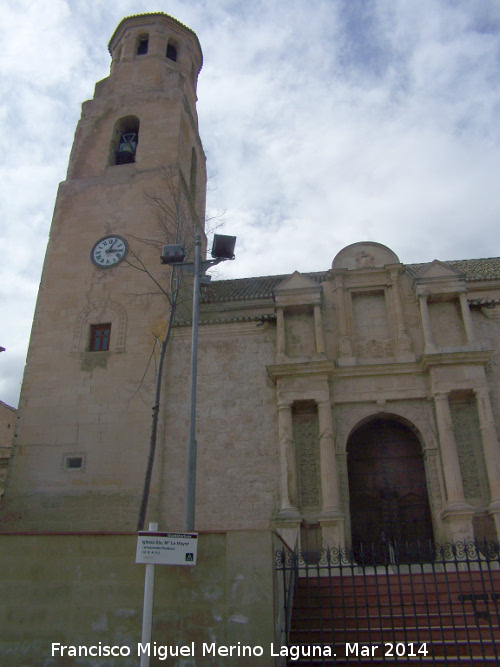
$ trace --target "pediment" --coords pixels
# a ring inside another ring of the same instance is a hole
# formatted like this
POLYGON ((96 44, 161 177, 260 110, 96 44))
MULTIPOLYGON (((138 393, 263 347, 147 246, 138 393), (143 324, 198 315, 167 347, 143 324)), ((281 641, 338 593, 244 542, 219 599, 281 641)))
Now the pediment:
POLYGON ((414 287, 418 294, 434 295, 434 299, 438 295, 454 294, 464 291, 466 278, 465 274, 444 262, 438 260, 434 260, 415 278, 414 287))
POLYGON ((309 290, 313 288, 317 290, 321 289, 320 284, 297 271, 295 271, 292 275, 287 278, 274 289, 274 292, 280 292, 288 290, 309 290))
POLYGON ((292 275, 287 278, 274 289, 274 295, 276 303, 283 306, 290 305, 296 305, 316 303, 320 302, 322 287, 315 281, 297 271, 295 271, 292 275))
POLYGON ((354 243, 342 249, 335 257, 332 264, 332 269, 339 269, 356 270, 382 268, 388 265, 399 264, 399 259, 395 253, 386 246, 375 242, 366 241, 354 243))
POLYGON ((433 278, 444 279, 448 278, 452 279, 458 279, 465 278, 465 275, 460 271, 452 267, 447 263, 437 260, 433 260, 419 275, 417 280, 433 278))

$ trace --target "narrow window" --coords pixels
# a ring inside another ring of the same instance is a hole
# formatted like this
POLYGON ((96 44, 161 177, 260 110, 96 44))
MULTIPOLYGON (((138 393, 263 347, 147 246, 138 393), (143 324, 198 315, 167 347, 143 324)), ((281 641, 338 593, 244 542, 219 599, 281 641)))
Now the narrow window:
POLYGON ((136 55, 144 55, 148 53, 148 45, 149 39, 148 35, 141 35, 138 39, 137 44, 136 55))
POLYGON ((106 324, 101 324, 91 325, 90 342, 89 351, 105 351, 109 350, 109 345, 111 325, 110 322, 106 324))
POLYGON ((190 179, 190 193, 194 199, 196 192, 196 187, 197 165, 197 157, 196 152, 194 148, 192 148, 191 162, 190 179))
POLYGON ((166 58, 167 58, 175 62, 177 61, 177 48, 173 43, 169 42, 167 46, 166 54, 166 58))

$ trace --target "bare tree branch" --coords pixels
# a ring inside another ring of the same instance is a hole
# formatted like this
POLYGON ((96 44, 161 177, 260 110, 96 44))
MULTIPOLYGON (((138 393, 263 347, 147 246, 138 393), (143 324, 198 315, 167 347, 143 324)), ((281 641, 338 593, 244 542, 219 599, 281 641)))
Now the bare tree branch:
MULTIPOLYGON (((168 288, 163 284, 158 276, 141 256, 140 247, 157 249, 159 258, 163 244, 184 243, 187 256, 192 252, 196 234, 203 230, 204 224, 198 219, 191 195, 188 191, 179 168, 169 168, 164 170, 162 181, 162 192, 146 193, 145 201, 156 219, 157 231, 154 238, 133 237, 135 247, 130 249, 126 262, 129 267, 146 275, 156 289, 156 293, 164 296, 168 305, 168 318, 166 331, 160 346, 156 376, 155 394, 152 412, 150 443, 137 529, 142 530, 145 525, 156 446, 164 361, 172 330, 181 301, 183 272, 181 268, 173 266, 169 267, 168 288)), ((141 380, 141 386, 144 382, 147 369, 141 380)), ((152 363, 149 357, 148 366, 152 363)))

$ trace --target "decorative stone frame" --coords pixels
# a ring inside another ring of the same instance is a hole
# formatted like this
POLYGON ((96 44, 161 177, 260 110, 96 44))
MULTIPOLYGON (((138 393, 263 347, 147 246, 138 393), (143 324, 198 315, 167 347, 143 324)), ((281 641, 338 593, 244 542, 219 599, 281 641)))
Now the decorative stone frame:
MULTIPOLYGON (((467 286, 464 274, 443 262, 435 260, 414 281, 414 292, 419 303, 426 354, 433 354, 444 351, 434 344, 431 325, 431 318, 429 312, 429 301, 434 300, 458 300, 460 307, 462 323, 467 343, 455 349, 480 349, 480 344, 476 341, 473 322, 467 298, 467 286)), ((445 351, 454 351, 446 349, 445 351)))
POLYGON ((365 423, 375 418, 390 419, 395 420, 411 430, 416 436, 421 446, 425 469, 428 494, 435 538, 440 539, 443 534, 443 530, 441 514, 445 497, 445 490, 439 455, 439 449, 433 412, 430 403, 425 400, 407 400, 400 403, 393 402, 381 405, 359 404, 334 406, 334 418, 336 426, 336 446, 341 510, 345 516, 345 538, 348 545, 351 539, 350 508, 347 461, 347 445, 352 434, 365 423))
POLYGON ((294 544, 301 524, 304 518, 293 501, 297 496, 295 486, 297 481, 292 419, 292 408, 294 403, 311 402, 317 406, 319 430, 319 464, 321 499, 321 504, 316 518, 321 526, 324 546, 344 546, 344 516, 340 509, 338 468, 335 450, 331 400, 328 384, 328 375, 323 364, 315 365, 314 361, 309 367, 305 387, 304 382, 305 378, 287 377, 286 367, 276 366, 267 367, 271 378, 277 382, 278 434, 280 464, 280 507, 275 518, 276 524, 283 538, 289 544, 294 544))
POLYGON ((277 328, 277 359, 283 361, 288 358, 286 346, 286 332, 287 328, 286 317, 287 310, 300 307, 309 309, 311 317, 311 329, 314 333, 314 357, 324 357, 325 351, 325 343, 321 310, 322 296, 322 286, 309 278, 296 271, 291 276, 281 283, 274 290, 273 295, 276 306, 277 328))
POLYGON ((416 357, 412 349, 411 340, 407 333, 400 289, 400 275, 402 268, 401 263, 357 269, 335 268, 329 272, 328 279, 333 286, 338 317, 337 323, 338 331, 338 355, 337 362, 339 366, 349 366, 378 363, 383 359, 387 362, 414 362, 416 357), (353 297, 359 294, 371 294, 383 294, 389 335, 388 339, 373 342, 379 344, 375 347, 377 354, 372 357, 364 355, 361 359, 356 356, 356 330, 354 316, 353 297), (385 349, 389 354, 379 353, 385 349))
POLYGON ((90 316, 95 311, 107 311, 112 313, 111 321, 112 327, 112 339, 114 342, 112 348, 110 343, 110 352, 121 352, 125 351, 127 320, 126 309, 120 304, 110 300, 100 300, 92 303, 85 307, 80 313, 75 323, 72 346, 71 350, 72 354, 79 354, 87 351, 88 341, 88 327, 90 323, 90 316))

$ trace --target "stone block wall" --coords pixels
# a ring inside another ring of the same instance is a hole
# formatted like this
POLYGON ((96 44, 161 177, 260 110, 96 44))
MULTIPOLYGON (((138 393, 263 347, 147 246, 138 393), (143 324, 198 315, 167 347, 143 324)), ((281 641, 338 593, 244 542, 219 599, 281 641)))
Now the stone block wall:
MULTIPOLYGON (((135 565, 136 535, 2 535, 0 541, 0 664, 19 667, 137 667, 139 662, 137 645, 141 640, 142 613, 145 565, 135 565), (77 647, 122 646, 122 657, 77 657, 52 650, 52 643, 77 647)), ((263 657, 233 657, 233 663, 243 667, 272 667, 275 659, 270 654, 278 625, 274 597, 277 586, 274 569, 274 552, 277 547, 276 537, 266 530, 200 534, 197 566, 156 566, 150 667, 181 665, 179 658, 161 659, 161 654, 153 656, 153 646, 194 646, 194 654, 183 660, 192 667, 221 667, 227 664, 227 657, 218 654, 219 647, 263 646, 263 657), (203 656, 203 643, 210 647, 215 642, 216 649, 203 656)))

